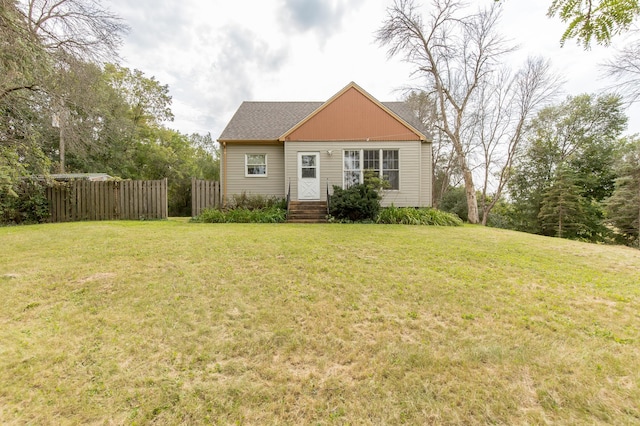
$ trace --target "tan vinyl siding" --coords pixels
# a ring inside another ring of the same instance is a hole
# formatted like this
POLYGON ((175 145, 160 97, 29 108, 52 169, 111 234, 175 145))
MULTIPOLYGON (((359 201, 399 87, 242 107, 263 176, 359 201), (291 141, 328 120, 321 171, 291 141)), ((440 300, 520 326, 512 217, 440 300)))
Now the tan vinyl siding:
POLYGON ((341 144, 336 142, 285 142, 285 162, 286 166, 285 175, 285 186, 288 190, 290 183, 291 191, 291 200, 298 200, 298 192, 297 183, 298 175, 297 152, 319 152, 320 186, 320 200, 326 200, 327 186, 331 189, 333 185, 341 185, 342 164, 341 160, 342 152, 340 148, 341 144), (332 156, 328 155, 327 150, 332 150, 332 156))
POLYGON ((432 195, 433 191, 432 186, 433 175, 432 170, 432 143, 423 143, 421 147, 422 151, 422 167, 421 199, 421 207, 432 207, 432 195))
POLYGON ((321 194, 321 199, 326 200, 327 186, 331 193, 333 185, 343 186, 343 150, 378 149, 399 149, 400 175, 399 191, 385 191, 382 202, 382 206, 388 206, 392 204, 399 207, 415 207, 431 205, 425 197, 424 186, 429 184, 431 177, 428 178, 429 183, 423 178, 424 174, 430 175, 430 145, 417 141, 399 141, 361 142, 345 141, 333 142, 286 142, 285 147, 285 184, 286 188, 291 182, 291 192, 292 200, 297 200, 297 152, 320 152, 321 194), (429 153, 427 160, 423 159, 423 152, 427 148, 429 153), (425 164, 429 164, 425 171, 420 170, 425 164), (333 151, 330 157, 327 151, 333 151))
POLYGON ((258 145, 238 144, 228 143, 226 150, 227 156, 226 163, 227 167, 226 174, 226 193, 227 199, 233 195, 245 192, 248 194, 256 194, 268 196, 273 196, 281 198, 285 198, 284 185, 284 147, 280 144, 276 145, 256 144, 258 145), (267 177, 245 177, 245 154, 267 154, 267 177))

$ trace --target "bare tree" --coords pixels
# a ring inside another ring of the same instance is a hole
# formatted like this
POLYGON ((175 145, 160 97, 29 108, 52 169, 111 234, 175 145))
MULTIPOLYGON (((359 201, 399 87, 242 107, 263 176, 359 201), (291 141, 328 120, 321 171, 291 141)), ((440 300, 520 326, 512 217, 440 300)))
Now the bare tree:
POLYGON ((455 158, 454 152, 451 149, 451 144, 444 132, 438 128, 438 113, 435 102, 432 96, 422 90, 417 90, 413 89, 406 93, 404 100, 416 114, 423 127, 429 131, 432 139, 432 201, 434 208, 438 207, 445 193, 451 185, 453 175, 456 171, 455 158))
POLYGON ((483 177, 482 195, 480 200, 482 213, 482 224, 486 226, 489 213, 499 200, 505 187, 509 180, 514 162, 520 152, 520 147, 526 123, 538 109, 552 99, 562 84, 561 79, 550 71, 550 63, 542 58, 529 58, 521 69, 514 74, 509 69, 504 68, 482 82, 476 102, 474 125, 477 129, 478 147, 481 152, 483 177))
POLYGON ((634 103, 640 100, 640 41, 636 41, 627 45, 619 51, 613 58, 602 65, 606 74, 617 82, 609 88, 616 91, 622 95, 627 102, 634 103))
POLYGON ((100 62, 117 58, 117 50, 122 41, 122 35, 129 29, 122 20, 103 6, 99 0, 28 0, 21 2, 20 9, 31 33, 38 37, 42 45, 46 50, 59 56, 64 55, 93 62, 100 62))
POLYGON ((0 69, 0 100, 14 92, 41 90, 46 84, 45 78, 55 71, 55 66, 69 68, 69 59, 94 62, 117 59, 117 49, 122 40, 122 36, 128 29, 121 19, 101 6, 99 0, 22 0, 0 0, 0 36, 3 41, 0 48, 3 59, 0 69))
POLYGON ((479 223, 478 208, 472 170, 468 156, 469 151, 464 136, 472 111, 473 98, 484 80, 497 66, 501 57, 513 49, 495 32, 499 11, 494 4, 469 15, 462 3, 455 0, 432 0, 426 22, 423 18, 413 0, 396 0, 388 10, 386 20, 376 34, 377 41, 388 48, 389 56, 403 54, 405 60, 415 65, 415 72, 426 80, 426 92, 435 99, 439 119, 438 126, 451 142, 464 182, 468 208, 469 223, 479 223))

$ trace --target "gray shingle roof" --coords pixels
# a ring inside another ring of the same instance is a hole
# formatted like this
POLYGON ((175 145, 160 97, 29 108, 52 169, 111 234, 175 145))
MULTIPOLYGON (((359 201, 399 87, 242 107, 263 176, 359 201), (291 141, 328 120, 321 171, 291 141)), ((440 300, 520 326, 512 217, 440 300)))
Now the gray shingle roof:
POLYGON ((420 121, 416 113, 410 107, 406 102, 382 102, 382 104, 388 108, 398 116, 424 135, 430 140, 430 135, 428 131, 420 121))
POLYGON ((276 140, 288 130, 297 124, 323 104, 322 102, 243 102, 219 138, 221 140, 276 140))
MULTIPOLYGON (((243 102, 238 109, 218 139, 224 141, 240 140, 255 141, 274 141, 325 103, 323 102, 243 102)), ((427 132, 420 123, 415 113, 403 102, 382 102, 385 106, 420 132, 428 136, 427 132)))

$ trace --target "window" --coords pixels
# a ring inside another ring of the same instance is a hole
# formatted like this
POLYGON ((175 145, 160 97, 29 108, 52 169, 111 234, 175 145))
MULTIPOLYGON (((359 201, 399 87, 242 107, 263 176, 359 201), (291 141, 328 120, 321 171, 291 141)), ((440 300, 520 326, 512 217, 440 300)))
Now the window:
POLYGON ((363 182, 364 174, 364 170, 371 170, 379 177, 389 182, 391 190, 399 190, 399 150, 380 150, 344 150, 344 188, 363 182))
POLYGON ((379 160, 380 156, 380 150, 363 150, 363 169, 373 171, 376 176, 380 176, 380 164, 379 160))
POLYGON ((361 179, 360 155, 360 151, 344 151, 344 188, 348 188, 356 184, 360 183, 361 179))
POLYGON ((267 177, 267 154, 245 154, 245 177, 267 177))
POLYGON ((390 185, 390 189, 397 190, 399 189, 399 159, 398 150, 382 150, 382 157, 383 158, 382 165, 382 178, 387 181, 388 181, 390 185))
POLYGON ((308 178, 315 179, 317 170, 316 157, 317 153, 312 155, 301 155, 301 178, 308 178))

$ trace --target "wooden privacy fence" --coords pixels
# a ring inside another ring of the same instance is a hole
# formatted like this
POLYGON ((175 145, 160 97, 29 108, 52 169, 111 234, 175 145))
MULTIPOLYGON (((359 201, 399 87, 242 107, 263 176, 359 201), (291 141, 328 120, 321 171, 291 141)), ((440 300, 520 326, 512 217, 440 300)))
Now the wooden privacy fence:
POLYGON ((119 220, 164 219, 168 218, 167 179, 150 181, 117 181, 95 182, 81 180, 68 182, 63 185, 48 187, 46 193, 50 208, 51 222, 61 222, 91 220, 119 220))
POLYGON ((191 192, 192 204, 192 216, 194 217, 199 216, 203 209, 219 207, 221 200, 220 183, 216 181, 203 180, 192 178, 191 192))

